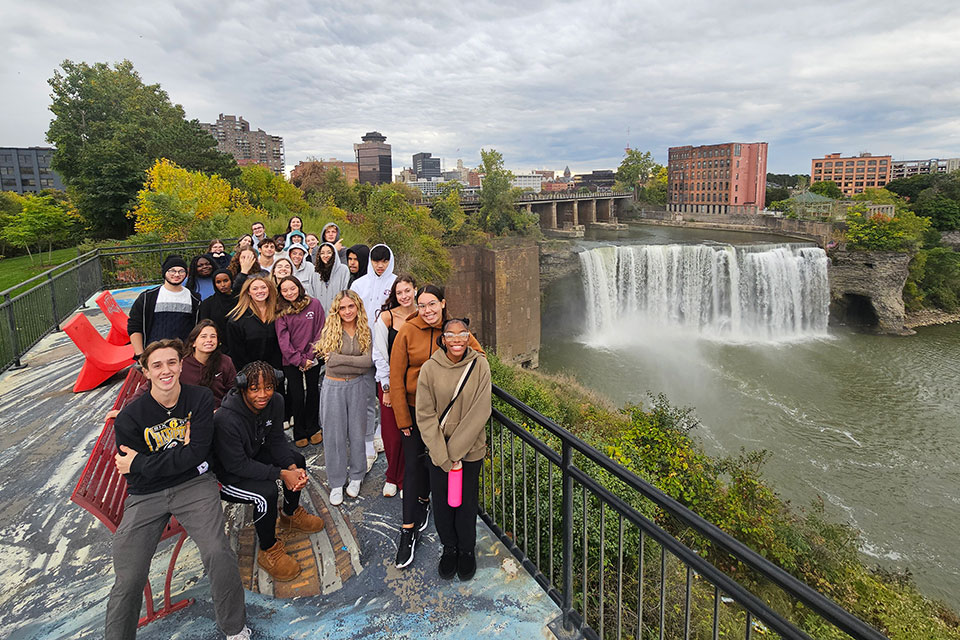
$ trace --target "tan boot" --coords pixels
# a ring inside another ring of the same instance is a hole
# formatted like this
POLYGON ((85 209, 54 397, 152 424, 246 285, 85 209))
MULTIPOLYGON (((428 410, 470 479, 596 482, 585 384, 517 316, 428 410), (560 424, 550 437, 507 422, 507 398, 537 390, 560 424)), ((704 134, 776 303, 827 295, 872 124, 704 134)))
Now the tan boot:
POLYGON ((323 438, 322 432, 318 431, 309 438, 310 444, 316 445, 321 443, 323 438))
POLYGON ((324 527, 325 523, 323 519, 307 512, 302 506, 298 506, 295 512, 292 516, 288 516, 281 511, 279 518, 281 528, 286 529, 291 529, 306 533, 313 533, 321 531, 324 527))
POLYGON ((275 544, 269 549, 260 551, 258 555, 258 565, 266 571, 276 581, 283 582, 291 580, 300 574, 301 569, 297 561, 295 560, 285 552, 284 544, 281 540, 277 540, 275 544))

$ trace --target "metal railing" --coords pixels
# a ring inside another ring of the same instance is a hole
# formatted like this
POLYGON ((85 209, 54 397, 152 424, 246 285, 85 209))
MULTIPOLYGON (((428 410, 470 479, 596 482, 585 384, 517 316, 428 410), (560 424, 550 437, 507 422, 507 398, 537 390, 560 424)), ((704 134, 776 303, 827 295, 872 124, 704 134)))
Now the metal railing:
POLYGON ((882 634, 538 412, 494 386, 494 410, 488 425, 489 455, 481 475, 480 516, 562 610, 562 616, 551 625, 558 636, 580 635, 590 638, 763 638, 810 639, 796 621, 803 618, 808 629, 812 618, 829 637, 848 637, 858 640, 886 640, 882 634), (721 570, 695 550, 708 545, 730 559, 721 570), (668 523, 684 528, 687 545, 660 525, 668 523))
POLYGON ((98 249, 99 260, 105 288, 131 287, 160 282, 161 276, 160 269, 166 255, 173 253, 182 253, 188 264, 193 255, 205 252, 207 248, 207 241, 133 245, 121 245, 98 249))

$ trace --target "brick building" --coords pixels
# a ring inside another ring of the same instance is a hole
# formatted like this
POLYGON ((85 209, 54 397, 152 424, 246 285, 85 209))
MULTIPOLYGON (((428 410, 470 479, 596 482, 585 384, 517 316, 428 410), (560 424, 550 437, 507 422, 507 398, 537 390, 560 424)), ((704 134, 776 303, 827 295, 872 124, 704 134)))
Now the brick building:
POLYGON ((767 142, 749 143, 726 143, 710 145, 670 147, 668 151, 668 209, 672 211, 683 211, 709 213, 757 212, 764 207, 766 187, 767 142))
POLYGON ((342 161, 335 158, 330 158, 326 160, 301 161, 291 170, 291 182, 297 184, 302 174, 310 168, 317 167, 322 171, 324 171, 334 168, 338 169, 350 185, 359 181, 359 169, 356 162, 342 161))
POLYGON ((845 196, 851 196, 862 192, 868 188, 883 188, 892 178, 892 157, 888 155, 884 156, 874 156, 869 153, 862 153, 858 156, 845 157, 838 153, 832 153, 820 158, 814 158, 811 162, 811 184, 827 181, 833 181, 838 185, 845 196))
POLYGON ((362 136, 362 142, 353 144, 359 170, 359 179, 361 183, 372 184, 387 184, 393 182, 391 145, 386 143, 386 137, 379 132, 373 131, 362 136))
POLYGON ((283 137, 271 135, 260 129, 251 132, 249 123, 241 117, 221 114, 215 123, 200 123, 201 127, 213 136, 217 141, 218 150, 232 155, 240 166, 255 164, 266 166, 279 175, 283 174, 285 167, 283 137))
POLYGON ((45 189, 53 189, 64 190, 64 185, 59 175, 54 172, 50 167, 51 162, 55 149, 48 147, 30 147, 28 148, 0 148, 0 191, 12 191, 20 194, 29 193, 37 193, 45 189))

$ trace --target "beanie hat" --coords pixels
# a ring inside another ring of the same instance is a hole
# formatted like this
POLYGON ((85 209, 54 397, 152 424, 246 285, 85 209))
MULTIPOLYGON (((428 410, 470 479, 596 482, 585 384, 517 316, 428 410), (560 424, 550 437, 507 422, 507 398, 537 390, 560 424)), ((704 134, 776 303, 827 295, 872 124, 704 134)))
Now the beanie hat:
POLYGON ((163 263, 161 273, 161 277, 170 269, 176 267, 181 267, 185 270, 187 270, 188 266, 184 259, 179 255, 175 254, 172 254, 167 256, 163 263))

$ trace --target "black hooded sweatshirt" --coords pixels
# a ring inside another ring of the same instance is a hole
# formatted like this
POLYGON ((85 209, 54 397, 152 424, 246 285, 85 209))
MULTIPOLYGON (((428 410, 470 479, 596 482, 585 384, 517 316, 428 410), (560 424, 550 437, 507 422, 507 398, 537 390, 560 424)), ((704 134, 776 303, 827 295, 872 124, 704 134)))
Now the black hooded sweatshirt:
MULTIPOLYGON (((216 323, 220 337, 221 343, 226 344, 227 336, 227 322, 226 315, 237 304, 237 296, 232 293, 223 294, 218 291, 215 286, 215 293, 202 301, 199 306, 199 320, 208 319, 212 320, 216 323)), ((232 282, 233 277, 231 272, 227 269, 219 269, 213 275, 213 281, 216 282, 216 276, 221 273, 225 273, 230 277, 232 282)))
POLYGON ((368 269, 369 257, 370 248, 366 245, 361 244, 357 244, 350 247, 347 251, 347 255, 348 259, 351 252, 358 256, 359 267, 356 274, 351 273, 347 289, 358 279, 366 274, 368 269))
POLYGON ((220 408, 214 415, 214 428, 211 461, 214 472, 221 483, 230 485, 243 479, 266 480, 279 480, 281 470, 296 462, 295 454, 283 433, 284 401, 282 394, 276 393, 264 409, 258 414, 251 411, 244 401, 240 390, 235 388, 230 391, 223 401, 220 408))
POLYGON ((228 319, 227 326, 227 351, 238 371, 251 362, 259 360, 265 361, 276 369, 282 369, 282 356, 274 322, 265 323, 254 313, 252 309, 248 309, 238 320, 228 319))

